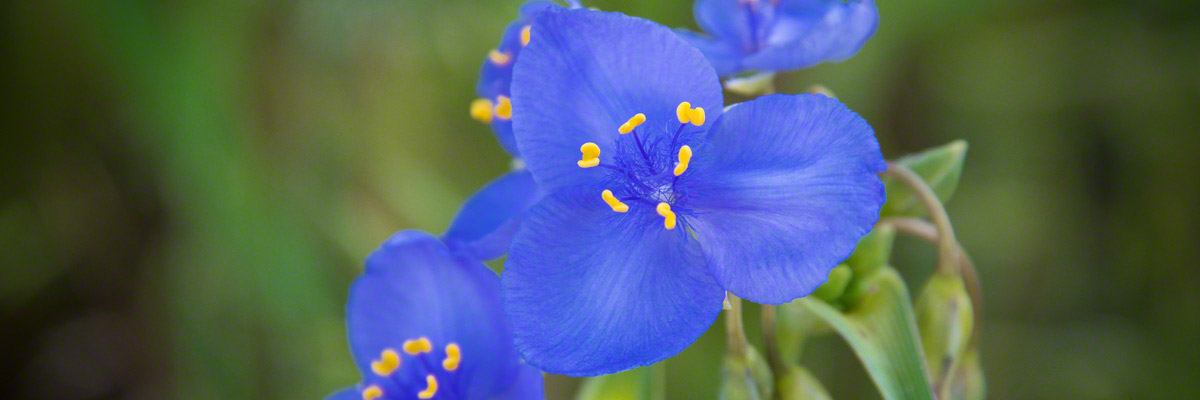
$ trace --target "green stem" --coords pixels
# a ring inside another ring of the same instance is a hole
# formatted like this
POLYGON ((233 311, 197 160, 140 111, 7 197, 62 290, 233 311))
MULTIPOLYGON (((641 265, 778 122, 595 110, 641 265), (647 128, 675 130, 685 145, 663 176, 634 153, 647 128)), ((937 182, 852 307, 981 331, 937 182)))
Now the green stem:
POLYGON ((888 170, 883 173, 889 175, 911 188, 929 212, 933 223, 937 227, 938 237, 937 243, 939 252, 938 272, 960 275, 960 251, 947 213, 936 194, 917 174, 907 167, 893 162, 887 162, 888 170))
POLYGON ((764 348, 769 365, 775 376, 781 376, 786 370, 786 366, 783 361, 781 355, 778 345, 777 334, 776 311, 775 305, 763 304, 761 307, 761 325, 763 338, 764 348))
POLYGON ((748 353, 748 341, 746 337, 742 319, 742 308, 741 299, 731 294, 727 294, 730 304, 730 309, 726 311, 725 320, 727 339, 727 346, 729 354, 745 361, 748 353))

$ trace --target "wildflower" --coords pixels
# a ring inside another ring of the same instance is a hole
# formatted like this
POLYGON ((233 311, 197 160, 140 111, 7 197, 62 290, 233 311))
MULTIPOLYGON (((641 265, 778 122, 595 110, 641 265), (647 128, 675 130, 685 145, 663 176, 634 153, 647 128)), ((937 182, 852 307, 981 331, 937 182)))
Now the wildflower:
MULTIPOLYGON (((521 51, 533 39, 532 20, 538 13, 551 8, 562 8, 558 4, 548 1, 532 1, 525 4, 519 9, 518 18, 509 24, 505 29, 498 47, 489 51, 482 64, 476 88, 477 99, 472 102, 469 109, 471 117, 482 123, 489 124, 504 149, 516 158, 520 156, 513 137, 511 120, 512 114, 510 89, 513 67, 521 51)), ((569 0, 570 5, 576 8, 580 7, 578 0, 569 0)))
POLYGON ((330 400, 439 399, 543 399, 541 372, 517 359, 509 327, 500 309, 498 277, 485 266, 469 257, 453 253, 433 236, 420 231, 403 231, 394 235, 367 258, 365 272, 352 285, 346 308, 348 336, 353 357, 362 375, 362 383, 332 394, 330 400))
POLYGON ((521 214, 543 197, 544 193, 538 186, 529 171, 521 167, 496 179, 489 183, 465 201, 442 238, 446 245, 454 251, 484 261, 497 258, 508 251, 509 244, 519 225, 521 214))
POLYGON ((697 339, 717 318, 727 291, 755 302, 778 304, 809 294, 825 280, 830 270, 853 251, 856 243, 876 223, 885 194, 877 173, 886 168, 872 130, 865 121, 836 100, 819 95, 772 95, 722 109, 721 82, 703 55, 666 28, 644 19, 586 10, 548 10, 536 18, 532 30, 543 33, 526 48, 514 72, 512 101, 516 142, 533 177, 550 195, 529 209, 513 239, 502 281, 504 308, 513 326, 517 351, 527 362, 548 372, 579 376, 610 373, 657 362, 681 351, 697 339))
POLYGON ((695 20, 708 36, 686 31, 677 32, 687 41, 702 51, 723 78, 745 71, 779 71, 801 69, 826 61, 841 61, 854 55, 874 33, 879 23, 878 11, 872 0, 721 0, 697 0, 694 5, 695 20))

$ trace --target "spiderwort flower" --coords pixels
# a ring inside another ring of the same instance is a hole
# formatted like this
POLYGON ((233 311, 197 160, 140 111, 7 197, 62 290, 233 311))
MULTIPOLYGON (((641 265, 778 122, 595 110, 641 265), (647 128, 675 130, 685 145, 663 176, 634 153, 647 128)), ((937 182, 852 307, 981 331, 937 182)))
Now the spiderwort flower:
MULTIPOLYGON (((471 117, 478 121, 490 125, 503 148, 516 158, 520 156, 512 134, 511 86, 513 67, 523 47, 529 43, 533 35, 531 23, 534 16, 548 8, 562 8, 558 4, 548 1, 532 1, 523 5, 518 12, 518 18, 509 24, 505 29, 498 47, 489 51, 480 68, 480 76, 476 86, 477 99, 472 102, 469 109, 471 117)), ((580 7, 578 0, 568 0, 569 5, 576 8, 580 7)))
POLYGON ((403 231, 394 235, 367 258, 365 272, 352 285, 346 309, 348 334, 352 355, 362 375, 361 384, 332 394, 330 400, 441 399, 543 399, 541 373, 518 359, 514 350, 510 329, 500 309, 498 277, 484 265, 469 257, 453 253, 433 236, 420 231, 403 231))
POLYGON ((544 193, 536 183, 531 173, 523 166, 490 182, 465 201, 442 238, 446 245, 453 251, 484 261, 494 259, 506 253, 512 238, 520 222, 520 216, 531 206, 544 197, 544 193))
POLYGON ((694 4, 695 20, 710 37, 682 30, 677 32, 687 41, 702 51, 722 77, 732 76, 743 71, 779 71, 805 68, 826 61, 841 61, 854 55, 875 32, 879 21, 878 11, 872 0, 732 0, 697 0, 694 4))
POLYGON ((513 239, 502 281, 503 305, 513 327, 517 351, 528 362, 548 372, 579 376, 610 373, 657 362, 685 349, 714 322, 722 308, 725 290, 755 302, 778 304, 809 294, 825 280, 830 270, 853 251, 856 243, 877 221, 885 193, 877 173, 886 168, 873 132, 864 120, 836 100, 819 95, 772 95, 722 109, 723 98, 718 77, 703 55, 666 28, 649 21, 619 14, 582 10, 548 10, 535 19, 533 32, 542 32, 526 48, 514 72, 512 100, 516 141, 534 178, 550 195, 529 209, 513 239))

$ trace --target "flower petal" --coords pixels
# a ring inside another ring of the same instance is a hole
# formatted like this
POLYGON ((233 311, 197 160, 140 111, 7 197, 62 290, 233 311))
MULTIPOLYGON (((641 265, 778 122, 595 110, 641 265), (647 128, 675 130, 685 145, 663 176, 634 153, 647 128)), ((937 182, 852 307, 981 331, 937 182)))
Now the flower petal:
POLYGON ((701 52, 709 61, 719 76, 728 76, 733 75, 741 71, 741 61, 744 55, 730 42, 696 33, 684 30, 676 30, 676 33, 683 39, 701 52))
POLYGON ((443 237, 446 245, 456 252, 484 261, 496 258, 507 252, 509 244, 519 224, 521 214, 543 197, 543 193, 534 181, 531 173, 524 169, 510 172, 490 182, 465 201, 443 237))
POLYGON ((504 393, 496 397, 495 400, 545 400, 544 390, 543 375, 541 371, 527 364, 522 364, 519 370, 516 380, 510 388, 504 393))
POLYGON ((453 378, 437 364, 430 371, 405 354, 396 380, 405 388, 425 388, 425 373, 433 373, 446 389, 468 394, 467 398, 481 398, 494 395, 506 389, 515 377, 519 362, 514 351, 509 327, 500 309, 498 277, 485 266, 465 256, 454 255, 436 238, 426 233, 412 230, 397 233, 367 258, 365 272, 352 284, 346 308, 348 333, 353 356, 364 377, 374 377, 370 364, 385 348, 401 349, 405 340, 426 337, 433 343, 433 353, 425 355, 438 361, 445 357, 444 347, 453 341, 461 347, 462 361, 453 378))
POLYGON ((879 23, 878 11, 872 0, 845 2, 841 0, 800 1, 795 4, 781 3, 779 13, 767 45, 758 52, 745 58, 743 66, 747 69, 762 70, 791 70, 804 68, 827 61, 841 61, 856 54, 874 33, 879 23))
POLYGON ((770 95, 732 106, 708 135, 708 145, 697 154, 710 154, 710 158, 697 164, 688 185, 691 197, 687 205, 697 214, 690 222, 703 248, 709 269, 726 290, 757 303, 780 304, 809 294, 825 281, 830 270, 851 254, 858 240, 875 225, 886 196, 877 173, 887 169, 870 125, 839 102, 821 95, 770 95))
POLYGON ((773 11, 774 7, 770 6, 757 7, 758 13, 752 11, 753 6, 744 0, 698 0, 694 3, 693 10, 695 19, 700 28, 710 35, 725 42, 735 44, 740 51, 752 50, 754 40, 768 25, 757 19, 763 17, 762 11, 773 11))
POLYGON ((516 66, 513 81, 513 111, 514 131, 521 154, 538 183, 550 192, 601 178, 600 168, 579 169, 580 145, 594 141, 601 149, 601 162, 611 162, 613 142, 619 136, 618 128, 638 112, 648 117, 643 125, 654 129, 679 126, 675 111, 680 102, 687 101, 706 110, 711 121, 715 120, 723 107, 721 88, 717 75, 701 53, 678 37, 670 29, 647 20, 618 14, 579 9, 567 10, 556 8, 541 13, 535 20, 532 39, 516 66))
POLYGON ((530 364, 551 373, 579 376, 606 374, 655 363, 680 352, 694 341, 712 324, 721 310, 724 294, 706 270, 694 241, 689 240, 684 229, 666 230, 650 204, 634 202, 627 213, 615 213, 600 199, 599 190, 569 190, 552 195, 530 209, 517 233, 501 280, 505 311, 513 325, 515 342, 519 353, 530 364))

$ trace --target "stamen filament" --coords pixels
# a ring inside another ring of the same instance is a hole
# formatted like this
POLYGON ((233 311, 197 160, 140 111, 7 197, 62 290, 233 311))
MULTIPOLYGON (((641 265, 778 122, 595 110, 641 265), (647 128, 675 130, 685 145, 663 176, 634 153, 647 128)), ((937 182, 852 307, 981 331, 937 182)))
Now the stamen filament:
POLYGON ((600 153, 600 149, 598 145, 592 142, 589 142, 582 145, 580 149, 582 155, 582 159, 576 163, 580 168, 589 168, 597 166, 600 162, 599 157, 600 153))
POLYGON ((689 145, 685 145, 680 148, 678 156, 679 163, 677 165, 674 170, 674 175, 678 177, 684 173, 688 168, 691 159, 693 154, 691 149, 689 145))
POLYGON ((676 220, 677 218, 675 214, 671 209, 669 203, 662 202, 657 205, 656 210, 658 214, 664 218, 664 227, 669 230, 675 229, 676 224, 676 220))
POLYGON ((611 207, 614 212, 623 213, 627 212, 629 209, 628 205, 624 204, 614 196, 611 190, 604 190, 602 193, 602 197, 605 202, 611 207))
POLYGON ((433 397, 436 393, 438 389, 438 382, 436 378, 433 374, 428 374, 426 377, 427 387, 426 389, 418 393, 418 398, 423 399, 429 399, 433 397))

